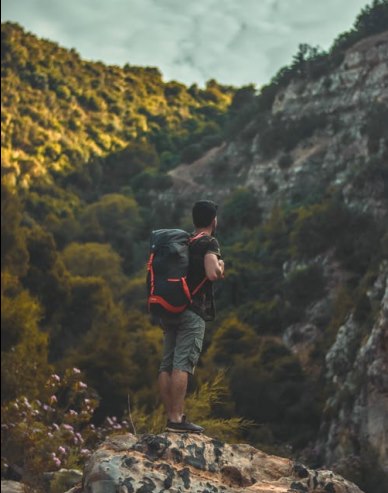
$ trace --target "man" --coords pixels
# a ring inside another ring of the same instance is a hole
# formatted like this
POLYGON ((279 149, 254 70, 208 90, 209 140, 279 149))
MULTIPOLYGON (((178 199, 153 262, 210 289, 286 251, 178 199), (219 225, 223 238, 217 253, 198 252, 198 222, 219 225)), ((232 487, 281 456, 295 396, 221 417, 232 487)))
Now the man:
POLYGON ((202 427, 188 421, 184 414, 184 400, 186 394, 189 374, 193 374, 202 348, 205 329, 205 321, 213 320, 215 316, 215 309, 213 295, 212 283, 224 277, 224 263, 221 259, 219 244, 214 236, 217 225, 217 206, 213 201, 202 200, 195 203, 192 210, 193 223, 196 228, 192 237, 203 234, 189 245, 190 261, 187 281, 191 292, 203 279, 208 278, 193 297, 191 306, 182 313, 176 316, 163 316, 160 321, 165 334, 163 358, 160 367, 158 380, 161 397, 165 407, 168 419, 165 431, 200 433, 204 431, 202 427))

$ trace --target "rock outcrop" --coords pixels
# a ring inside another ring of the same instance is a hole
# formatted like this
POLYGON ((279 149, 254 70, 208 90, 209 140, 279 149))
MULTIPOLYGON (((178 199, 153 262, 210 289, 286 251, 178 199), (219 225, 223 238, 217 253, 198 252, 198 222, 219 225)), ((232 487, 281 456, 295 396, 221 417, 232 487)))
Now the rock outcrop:
POLYGON ((144 435, 137 437, 133 435, 114 436, 104 442, 88 461, 84 473, 82 493, 160 493, 164 492, 221 493, 253 492, 260 493, 298 493, 302 492, 343 493, 362 493, 357 486, 330 471, 324 470, 312 470, 289 459, 269 455, 246 444, 227 444, 203 435, 164 433, 159 435, 144 435))
POLYGON ((332 464, 352 459, 353 454, 361 455, 374 454, 373 460, 388 474, 387 438, 388 424, 388 261, 383 261, 380 267, 380 272, 368 296, 372 304, 378 303, 379 316, 368 334, 364 334, 356 320, 351 315, 339 330, 335 341, 326 355, 326 377, 331 383, 333 391, 327 402, 321 431, 320 444, 324 451, 324 459, 326 463, 332 464))
POLYGON ((19 482, 8 480, 1 480, 1 492, 4 493, 24 493, 25 491, 25 485, 19 482))

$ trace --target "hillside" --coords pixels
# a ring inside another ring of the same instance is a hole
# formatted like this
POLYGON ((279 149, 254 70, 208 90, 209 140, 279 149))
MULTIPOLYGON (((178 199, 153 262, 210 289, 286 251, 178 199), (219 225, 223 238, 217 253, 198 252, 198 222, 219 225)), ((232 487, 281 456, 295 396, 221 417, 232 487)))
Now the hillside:
POLYGON ((204 352, 191 385, 187 406, 191 419, 203 423, 210 437, 233 443, 244 441, 267 452, 298 460, 313 468, 326 467, 353 481, 367 493, 385 493, 388 470, 386 443, 387 414, 388 178, 388 3, 378 0, 362 11, 351 30, 339 36, 328 53, 303 44, 288 67, 284 67, 266 87, 231 88, 210 80, 205 89, 162 80, 158 69, 127 66, 122 68, 83 61, 75 52, 38 38, 12 23, 2 25, 2 410, 3 478, 20 478, 41 489, 43 472, 82 465, 101 440, 112 433, 131 430, 129 408, 139 433, 160 433, 165 421, 156 386, 162 334, 145 313, 144 270, 150 229, 157 227, 190 227, 190 206, 197 197, 210 197, 219 202, 219 238, 227 269, 226 279, 216 286, 218 319, 207 328, 204 352))
POLYGON ((194 85, 189 88, 177 82, 164 83, 158 68, 137 67, 128 65, 121 67, 83 61, 75 50, 67 50, 50 41, 40 40, 16 24, 6 23, 2 26, 2 122, 3 164, 10 184, 17 184, 24 187, 37 180, 52 183, 54 178, 81 168, 94 159, 106 157, 113 154, 119 155, 128 165, 124 170, 117 169, 116 173, 122 172, 125 181, 146 168, 150 170, 160 165, 162 171, 177 163, 183 150, 193 144, 208 146, 217 141, 224 114, 234 92, 233 88, 221 86, 214 81, 209 81, 205 90, 194 85), (131 144, 144 145, 148 161, 131 163, 131 144))

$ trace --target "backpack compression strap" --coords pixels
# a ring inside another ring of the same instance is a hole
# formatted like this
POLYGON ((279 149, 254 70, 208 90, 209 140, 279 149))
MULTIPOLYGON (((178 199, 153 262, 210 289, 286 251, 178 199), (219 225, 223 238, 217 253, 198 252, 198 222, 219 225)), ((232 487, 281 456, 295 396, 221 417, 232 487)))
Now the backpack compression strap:
MULTIPOLYGON (((206 275, 205 275, 204 279, 200 282, 196 288, 191 292, 191 296, 194 296, 202 287, 206 282, 208 279, 206 275)), ((206 236, 206 233, 204 232, 200 232, 200 233, 193 237, 194 238, 189 239, 189 244, 193 243, 195 241, 204 236, 206 236)))
POLYGON ((153 295, 149 297, 148 303, 148 307, 150 307, 151 303, 158 304, 160 305, 168 311, 174 313, 181 313, 187 308, 187 304, 177 307, 170 304, 163 298, 159 296, 155 296, 153 295))
POLYGON ((206 282, 208 279, 206 275, 205 277, 199 284, 192 292, 191 295, 194 296, 202 287, 206 282))
POLYGON ((155 286, 154 279, 154 273, 152 265, 154 256, 156 254, 152 253, 151 252, 147 265, 147 269, 150 274, 150 295, 153 295, 155 286))

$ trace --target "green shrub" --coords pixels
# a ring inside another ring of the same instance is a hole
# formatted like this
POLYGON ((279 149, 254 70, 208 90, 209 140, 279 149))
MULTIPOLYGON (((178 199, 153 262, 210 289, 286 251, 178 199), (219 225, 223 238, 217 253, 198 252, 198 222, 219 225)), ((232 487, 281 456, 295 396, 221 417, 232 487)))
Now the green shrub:
POLYGON ((349 220, 349 213, 341 203, 334 200, 335 201, 327 201, 298 209, 296 221, 293 226, 293 230, 290 237, 291 241, 291 251, 294 256, 299 257, 307 257, 311 258, 324 251, 337 242, 339 237, 348 228, 349 220))
POLYGON ((245 304, 238 309, 239 318, 254 327, 255 331, 260 334, 266 333, 275 335, 280 333, 284 323, 284 304, 279 296, 272 300, 264 302, 260 301, 255 301, 245 304))
POLYGON ((318 265, 311 265, 311 266, 299 269, 290 273, 286 279, 283 286, 284 294, 285 298, 290 304, 293 310, 301 310, 307 307, 312 302, 322 297, 325 292, 325 282, 322 267, 318 265))
POLYGON ((93 111, 101 111, 105 109, 106 105, 103 99, 100 98, 95 94, 91 92, 86 91, 86 92, 78 96, 78 99, 80 103, 85 109, 93 111))
POLYGON ((313 114, 303 116, 299 118, 295 118, 291 120, 276 116, 267 127, 263 128, 260 137, 260 147, 265 157, 270 157, 280 150, 288 152, 292 150, 299 142, 313 135, 316 130, 326 126, 327 122, 327 118, 325 114, 313 114))
POLYGON ((352 29, 347 32, 341 34, 335 41, 331 49, 331 54, 334 54, 340 51, 343 51, 353 45, 361 39, 365 37, 385 31, 388 21, 388 6, 386 0, 374 0, 371 4, 362 9, 356 20, 352 29))
POLYGON ((231 316, 222 323, 213 336, 211 344, 206 355, 206 359, 209 360, 218 367, 227 367, 232 366, 236 358, 244 358, 253 353, 257 345, 258 339, 252 328, 248 325, 243 323, 235 316, 231 316))
POLYGON ((70 89, 65 85, 60 85, 56 87, 56 93, 59 98, 64 100, 66 101, 70 100, 72 94, 70 89))
POLYGON ((47 490, 43 474, 63 468, 83 467, 85 461, 91 454, 91 450, 103 439, 112 433, 132 431, 127 421, 119 422, 116 417, 108 417, 102 426, 96 427, 92 422, 93 413, 98 405, 98 399, 94 391, 81 380, 81 373, 78 368, 67 369, 62 378, 53 373, 40 392, 39 398, 31 399, 23 395, 7 403, 2 406, 2 475, 9 470, 21 472, 22 481, 42 493, 47 490))
POLYGON ((369 108, 366 118, 366 121, 363 128, 363 133, 368 137, 368 149, 371 154, 375 154, 379 152, 381 140, 385 146, 385 156, 388 157, 388 145, 386 139, 385 124, 388 119, 388 105, 377 102, 369 108))
POLYGON ((231 230, 235 228, 239 229, 242 227, 254 227, 260 224, 261 216, 261 209, 259 205, 258 200, 254 193, 250 190, 245 188, 239 188, 232 192, 223 206, 222 217, 223 227, 231 230))
POLYGON ((117 191, 118 184, 121 187, 130 184, 132 178, 144 171, 159 167, 159 157, 152 145, 144 142, 139 142, 133 144, 118 152, 112 153, 106 158, 102 160, 102 170, 103 174, 101 184, 102 188, 104 192, 117 191))
POLYGON ((172 185, 172 179, 169 175, 161 173, 156 173, 152 171, 143 171, 135 176, 131 181, 131 185, 133 190, 135 190, 135 194, 141 190, 154 191, 160 191, 164 190, 168 188, 172 185))
POLYGON ((26 290, 21 287, 15 278, 2 274, 1 317, 1 402, 11 400, 22 394, 34 399, 39 393, 44 380, 50 370, 48 362, 48 335, 39 329, 39 324, 43 313, 42 305, 26 290))
POLYGON ((309 441, 317 431, 319 424, 319 403, 313 399, 308 379, 304 373, 296 357, 292 355, 286 347, 276 340, 262 338, 261 342, 257 349, 257 356, 250 358, 241 359, 233 368, 230 373, 230 388, 236 404, 236 410, 239 414, 264 426, 268 426, 271 432, 268 437, 294 444, 299 447, 309 441))

